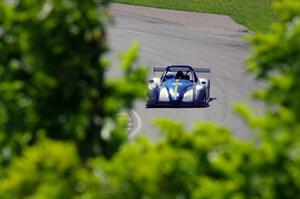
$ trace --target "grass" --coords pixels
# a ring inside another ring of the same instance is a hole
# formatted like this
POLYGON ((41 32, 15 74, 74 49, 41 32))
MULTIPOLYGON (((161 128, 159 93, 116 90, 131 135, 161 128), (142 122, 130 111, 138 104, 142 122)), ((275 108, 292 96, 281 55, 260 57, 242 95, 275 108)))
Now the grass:
POLYGON ((129 4, 138 5, 179 10, 202 12, 222 14, 228 15, 232 17, 237 22, 246 26, 253 31, 257 31, 268 32, 270 23, 277 19, 277 15, 271 8, 273 0, 114 0, 114 2, 129 4))

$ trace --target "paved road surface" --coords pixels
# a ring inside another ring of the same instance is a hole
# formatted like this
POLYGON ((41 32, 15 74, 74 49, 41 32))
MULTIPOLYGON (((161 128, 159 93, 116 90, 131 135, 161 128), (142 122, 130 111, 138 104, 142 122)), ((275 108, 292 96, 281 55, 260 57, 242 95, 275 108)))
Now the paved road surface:
MULTIPOLYGON (((246 138, 250 136, 249 132, 241 119, 234 115, 232 111, 232 105, 237 102, 248 101, 256 109, 261 106, 255 102, 249 100, 250 91, 261 85, 245 73, 244 64, 246 58, 249 53, 249 47, 243 42, 241 38, 245 33, 246 28, 234 23, 229 17, 217 15, 191 13, 147 8, 115 4, 111 7, 111 12, 114 18, 114 24, 109 27, 109 43, 111 50, 109 56, 112 60, 112 66, 110 74, 117 76, 119 71, 117 67, 117 58, 119 53, 127 49, 133 41, 139 42, 141 49, 138 65, 146 65, 151 68, 155 65, 184 64, 199 66, 210 67, 212 71, 211 80, 211 97, 215 98, 207 108, 162 108, 146 109, 144 101, 136 102, 135 108, 131 113, 133 123, 134 123, 132 131, 135 135, 142 134, 146 135, 152 138, 157 138, 157 129, 150 124, 154 119, 164 117, 171 118, 184 123, 188 128, 192 128, 195 122, 207 121, 211 121, 229 126, 237 137, 242 138, 246 138)), ((150 73, 148 78, 152 78, 152 73, 150 73)))

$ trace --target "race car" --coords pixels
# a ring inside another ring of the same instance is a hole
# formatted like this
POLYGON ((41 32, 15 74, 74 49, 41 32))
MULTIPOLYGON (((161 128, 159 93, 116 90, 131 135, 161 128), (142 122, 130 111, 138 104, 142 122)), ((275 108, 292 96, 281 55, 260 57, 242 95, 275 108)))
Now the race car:
POLYGON ((153 69, 153 79, 149 80, 148 91, 146 107, 165 106, 163 105, 172 106, 208 106, 210 99, 210 78, 198 78, 196 73, 211 73, 210 68, 204 68, 194 67, 186 65, 172 65, 168 66, 155 66, 153 69), (161 72, 162 74, 160 78, 156 77, 156 72, 161 72))

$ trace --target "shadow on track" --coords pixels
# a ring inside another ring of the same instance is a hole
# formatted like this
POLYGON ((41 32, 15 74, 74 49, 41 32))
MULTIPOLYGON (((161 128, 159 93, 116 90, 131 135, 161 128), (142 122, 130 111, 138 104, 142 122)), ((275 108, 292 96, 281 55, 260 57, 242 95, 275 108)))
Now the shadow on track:
POLYGON ((188 108, 192 109, 197 108, 206 108, 210 107, 210 104, 208 104, 212 101, 216 100, 218 98, 213 97, 215 98, 211 98, 209 99, 207 104, 205 105, 198 105, 200 106, 190 105, 191 106, 187 105, 182 105, 184 106, 176 105, 161 105, 149 106, 145 106, 145 108, 150 109, 165 108, 172 108, 177 109, 188 108))

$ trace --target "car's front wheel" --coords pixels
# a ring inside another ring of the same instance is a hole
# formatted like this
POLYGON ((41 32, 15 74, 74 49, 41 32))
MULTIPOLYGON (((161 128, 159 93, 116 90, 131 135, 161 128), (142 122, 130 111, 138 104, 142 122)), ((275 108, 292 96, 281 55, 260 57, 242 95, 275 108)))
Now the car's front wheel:
POLYGON ((147 97, 146 108, 150 108, 155 106, 157 102, 156 101, 156 100, 152 98, 152 99, 149 97, 147 97))

